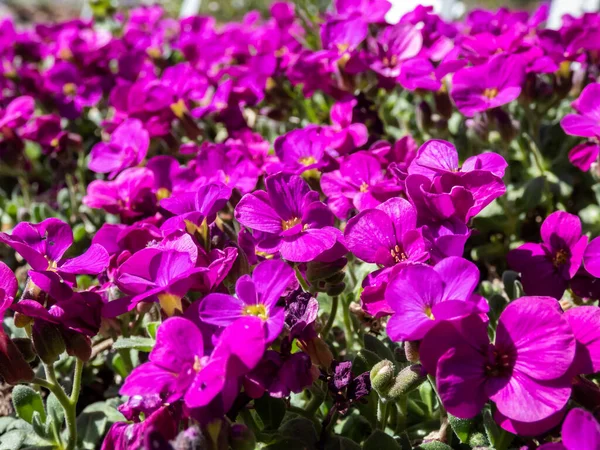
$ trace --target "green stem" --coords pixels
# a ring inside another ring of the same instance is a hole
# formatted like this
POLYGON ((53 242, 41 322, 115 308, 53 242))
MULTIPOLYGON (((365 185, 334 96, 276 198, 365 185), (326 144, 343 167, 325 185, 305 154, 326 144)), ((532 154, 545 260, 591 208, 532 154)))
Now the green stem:
POLYGON ((386 402, 381 400, 379 401, 378 416, 379 428, 383 431, 385 431, 387 424, 389 413, 389 402, 386 402))
POLYGON ((81 382, 81 374, 83 366, 83 362, 78 359, 76 361, 75 372, 73 380, 73 392, 71 398, 69 398, 57 380, 53 365, 51 364, 43 364, 47 380, 37 379, 37 378, 32 381, 46 388, 55 395, 57 399, 63 408, 65 413, 65 418, 68 437, 67 444, 64 450, 74 450, 76 447, 77 439, 76 416, 76 404, 79 394, 81 382))
POLYGON ((317 386, 313 386, 310 390, 312 397, 305 407, 306 413, 313 417, 323 402, 325 398, 325 394, 322 389, 317 386))
POLYGON ((295 266, 295 268, 296 276, 300 284, 304 291, 309 292, 309 287, 298 267, 299 266, 295 266))
POLYGON ((354 340, 354 335, 350 313, 349 303, 344 303, 343 312, 343 317, 346 339, 346 346, 349 351, 353 348, 354 340))
POLYGON ((76 406, 79 396, 81 389, 81 385, 83 368, 84 362, 78 358, 76 358, 75 369, 74 373, 72 390, 70 398, 70 401, 73 406, 76 406))
POLYGON ((339 296, 334 296, 332 299, 332 305, 330 313, 328 320, 323 328, 320 333, 323 338, 325 338, 331 329, 335 320, 337 312, 339 301, 339 296))
POLYGON ((501 428, 499 430, 499 434, 498 438, 495 443, 494 441, 494 446, 495 450, 507 450, 514 437, 514 435, 501 428))

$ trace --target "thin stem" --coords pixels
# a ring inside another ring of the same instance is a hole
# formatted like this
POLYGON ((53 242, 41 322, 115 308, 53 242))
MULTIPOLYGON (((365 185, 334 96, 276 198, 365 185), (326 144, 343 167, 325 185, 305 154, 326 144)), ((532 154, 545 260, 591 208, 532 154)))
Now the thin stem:
POLYGON ((296 276, 300 284, 304 291, 309 292, 309 287, 298 267, 297 265, 295 268, 296 276))
POLYGON ((337 312, 339 301, 339 296, 334 296, 332 299, 332 305, 329 317, 327 322, 323 328, 320 333, 323 338, 325 338, 331 329, 335 320, 335 319, 337 312))
POLYGON ((343 306, 343 317, 346 339, 346 346, 349 351, 353 348, 354 340, 354 333, 352 325, 352 321, 350 316, 350 312, 349 303, 345 303, 343 306))
POLYGON ((305 407, 307 414, 314 416, 323 402, 325 398, 325 394, 322 389, 317 386, 313 386, 310 390, 312 397, 305 407))
POLYGON ((74 373, 72 390, 71 394, 70 399, 71 404, 75 407, 78 401, 79 396, 81 389, 81 385, 83 368, 84 362, 78 358, 76 358, 75 368, 74 373))
POLYGON ((499 430, 499 434, 498 438, 494 444, 494 448, 497 450, 505 450, 508 448, 514 437, 514 435, 501 428, 499 430))

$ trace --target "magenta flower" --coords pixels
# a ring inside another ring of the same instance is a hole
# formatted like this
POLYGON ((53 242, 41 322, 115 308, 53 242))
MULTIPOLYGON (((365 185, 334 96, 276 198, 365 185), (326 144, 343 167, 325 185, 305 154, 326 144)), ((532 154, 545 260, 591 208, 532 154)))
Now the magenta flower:
POLYGON ((95 180, 88 185, 86 195, 83 199, 83 203, 91 208, 103 209, 109 213, 119 215, 125 221, 154 214, 157 208, 157 197, 153 191, 155 183, 153 172, 147 168, 131 168, 123 171, 113 181, 95 180))
POLYGON ((582 236, 580 219, 576 216, 562 211, 556 211, 547 217, 541 228, 542 244, 527 243, 508 253, 507 258, 508 263, 511 268, 521 273, 522 282, 526 293, 532 295, 544 295, 560 299, 568 286, 570 280, 574 277, 581 265, 588 240, 587 236, 582 236))
POLYGON ((109 255, 101 245, 93 244, 83 255, 70 259, 62 258, 73 242, 73 232, 68 224, 58 219, 50 218, 38 224, 33 224, 26 222, 21 222, 13 229, 12 234, 0 233, 0 242, 9 245, 25 259, 35 272, 53 272, 71 281, 73 275, 80 274, 97 275, 107 267, 109 260, 109 255))
POLYGON ((370 69, 382 77, 396 80, 400 75, 403 61, 410 59, 418 55, 422 48, 423 42, 423 37, 418 28, 409 24, 400 23, 396 25, 387 27, 378 35, 377 39, 373 44, 376 53, 373 57, 373 61, 369 65, 370 69))
POLYGON ((396 275, 391 277, 385 292, 385 298, 388 304, 394 312, 387 325, 387 333, 393 341, 421 340, 438 320, 478 313, 487 314, 488 307, 487 302, 480 296, 473 293, 479 282, 480 275, 476 265, 460 257, 450 257, 441 261, 434 267, 423 265, 412 265, 405 268, 396 275))
POLYGON ((368 34, 368 24, 359 16, 354 16, 347 19, 334 19, 326 21, 321 28, 321 37, 323 48, 334 51, 339 55, 355 51, 360 44, 365 40, 368 34))
POLYGON ((540 450, 595 450, 600 448, 600 425, 592 413, 580 408, 573 408, 567 415, 563 423, 561 431, 562 443, 546 443, 537 448, 540 450))
POLYGON ((491 58, 485 63, 481 65, 462 69, 456 72, 452 80, 451 96, 460 112, 470 117, 477 113, 509 103, 518 98, 520 94, 525 75, 524 66, 518 56, 514 55, 499 54, 491 58))
POLYGON ((435 325, 425 336, 420 346, 421 363, 428 372, 435 375, 439 395, 448 412, 460 418, 471 418, 478 414, 489 398, 495 403, 499 412, 511 420, 528 423, 541 421, 560 411, 568 402, 571 392, 570 368, 575 355, 576 342, 568 322, 563 317, 559 306, 555 299, 547 297, 523 297, 510 303, 500 315, 494 343, 489 343, 486 324, 477 314, 453 321, 443 321, 435 325))
MULTIPOLYGON (((600 107, 598 104, 597 99, 600 92, 600 83, 592 83, 585 87, 577 100, 572 103, 573 108, 577 111, 577 114, 568 114, 560 122, 562 127, 567 134, 589 138, 600 138, 600 107)), ((589 170, 593 162, 597 160, 600 153, 600 147, 595 139, 574 147, 569 154, 569 159, 575 166, 584 171, 589 170)))
POLYGON ((324 128, 314 125, 301 129, 294 130, 277 138, 274 144, 275 152, 280 162, 274 169, 267 169, 269 173, 284 170, 290 171, 300 174, 308 170, 321 168, 325 166, 329 163, 329 159, 326 150, 329 145, 328 134, 324 128))
POLYGON ((327 131, 331 134, 331 141, 330 146, 342 155, 346 154, 365 144, 368 139, 368 134, 366 126, 362 123, 353 123, 353 109, 358 103, 356 99, 352 98, 348 98, 337 102, 332 106, 330 113, 332 125, 327 131))
POLYGON ((366 152, 357 152, 342 160, 339 170, 334 171, 323 174, 321 178, 321 187, 324 193, 328 198, 328 205, 337 217, 341 219, 347 218, 353 208, 360 212, 366 209, 374 208, 384 201, 396 196, 401 192, 401 188, 393 180, 385 178, 381 165, 375 157, 366 152))
POLYGON ((596 306, 581 306, 568 309, 564 314, 565 319, 569 322, 577 342, 577 346, 575 358, 571 371, 576 375, 584 375, 596 373, 600 371, 600 308, 596 306))
POLYGON ((231 197, 231 189, 220 183, 211 183, 201 187, 195 192, 182 192, 161 200, 160 204, 163 209, 176 215, 168 219, 162 224, 161 229, 165 234, 171 234, 177 231, 185 231, 189 229, 193 231, 194 227, 200 227, 205 219, 209 225, 214 222, 217 212, 225 206, 231 197))
POLYGON ((235 209, 235 218, 244 226, 264 234, 257 246, 259 250, 269 253, 280 253, 283 259, 295 262, 306 262, 312 260, 333 247, 337 243, 341 233, 334 226, 334 217, 330 210, 320 201, 317 191, 312 191, 307 183, 297 175, 281 172, 265 178, 266 191, 256 191, 243 197, 235 209))
POLYGON ((597 278, 600 278, 600 237, 598 237, 589 242, 589 243, 585 249, 583 256, 583 263, 586 270, 592 275, 597 278))
POLYGON ((182 399, 188 408, 206 407, 218 398, 224 411, 228 411, 239 389, 239 377, 253 369, 261 359, 265 349, 264 333, 260 319, 253 317, 245 317, 231 324, 221 335, 218 343, 212 353, 206 352, 201 330, 191 320, 181 317, 173 317, 166 320, 158 329, 156 344, 149 356, 149 361, 135 368, 127 378, 120 391, 121 395, 138 395, 161 394, 167 404, 182 399))
POLYGON ((98 173, 109 173, 109 178, 113 178, 125 169, 140 164, 146 156, 149 147, 150 141, 149 135, 143 126, 142 122, 136 119, 128 119, 118 126, 111 135, 109 143, 101 142, 93 147, 90 154, 89 169, 98 173))
POLYGON ((294 271, 291 267, 281 260, 266 260, 257 265, 253 272, 252 277, 245 275, 239 278, 236 284, 236 291, 237 297, 218 293, 210 294, 200 301, 198 312, 199 317, 203 322, 221 327, 227 326, 236 320, 245 316, 256 316, 262 320, 265 328, 267 344, 274 341, 282 331, 284 324, 284 308, 276 304, 287 290, 295 288, 297 284, 294 271))
POLYGON ((344 236, 348 249, 363 261, 389 267, 399 264, 406 264, 426 261, 429 257, 426 245, 421 232, 416 226, 417 216, 414 207, 406 200, 399 198, 393 198, 372 209, 366 210, 349 220, 344 232, 344 236))
POLYGON ((420 147, 416 156, 413 160, 408 168, 408 174, 420 174, 432 180, 436 177, 448 173, 459 173, 463 174, 475 171, 481 171, 490 173, 498 177, 502 178, 508 164, 501 155, 491 152, 484 153, 468 158, 460 167, 458 159, 458 153, 455 147, 449 142, 441 140, 429 140, 420 147))

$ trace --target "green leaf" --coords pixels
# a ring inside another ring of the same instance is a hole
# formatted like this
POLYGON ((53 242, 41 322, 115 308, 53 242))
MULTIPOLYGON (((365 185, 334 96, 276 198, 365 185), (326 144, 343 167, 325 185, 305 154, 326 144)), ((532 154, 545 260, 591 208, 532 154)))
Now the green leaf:
POLYGON ((156 322, 150 322, 146 324, 146 329, 149 335, 152 339, 156 339, 156 335, 158 326, 162 323, 158 321, 156 322))
POLYGON ((307 448, 303 442, 299 440, 290 438, 283 438, 278 441, 263 448, 263 450, 306 450, 307 448))
POLYGON ((46 406, 48 414, 52 419, 59 429, 64 420, 65 413, 63 408, 54 394, 51 392, 46 401, 46 406))
POLYGON ((351 414, 348 418, 344 423, 341 432, 342 435, 355 441, 356 442, 362 442, 366 437, 370 435, 372 431, 372 427, 370 422, 361 414, 351 414))
POLYGON ((342 436, 336 436, 327 440, 327 444, 325 446, 325 450, 360 450, 361 446, 352 440, 342 436))
POLYGON ((424 443, 414 448, 414 450, 452 450, 452 447, 451 447, 446 444, 439 441, 429 441, 431 442, 424 443))
POLYGON ((127 338, 120 338, 113 344, 113 348, 118 350, 121 349, 133 349, 145 352, 150 352, 155 344, 154 339, 138 336, 127 338))
POLYGON ((32 419, 32 425, 33 429, 37 435, 45 439, 49 439, 51 435, 50 435, 46 432, 45 423, 41 421, 41 417, 39 413, 40 412, 34 411, 32 419))
POLYGON ((378 355, 382 359, 386 359, 394 363, 395 359, 393 352, 381 341, 376 337, 370 334, 364 334, 364 344, 366 349, 378 355))
POLYGON ((25 441, 27 434, 24 430, 12 430, 0 436, 0 450, 15 450, 20 449, 22 445, 25 441))
POLYGON ((546 182, 546 176, 539 176, 528 181, 525 186, 523 194, 519 201, 524 210, 528 210, 532 209, 539 205, 542 201, 543 193, 545 188, 546 182))
POLYGON ((113 368, 115 372, 123 378, 127 377, 129 372, 128 371, 125 365, 123 358, 120 354, 116 353, 113 357, 111 363, 113 368))
POLYGON ((460 439, 461 443, 466 443, 468 442, 471 430, 475 427, 475 422, 471 419, 462 419, 452 415, 448 413, 448 420, 456 436, 460 439))
POLYGON ((302 442, 305 446, 305 448, 315 448, 318 438, 313 422, 308 419, 302 417, 298 417, 287 421, 281 426, 280 431, 281 435, 285 438, 288 438, 302 442))
POLYGON ((108 428, 108 419, 102 412, 98 411, 92 412, 82 412, 78 418, 77 416, 77 428, 79 444, 78 448, 85 449, 94 450, 108 428))
POLYGON ((363 447, 364 450, 401 450, 401 447, 395 439, 391 436, 387 434, 380 430, 377 430, 364 442, 363 447))
POLYGON ((254 401, 255 410, 262 421, 266 430, 276 430, 282 422, 286 409, 285 402, 281 399, 274 398, 267 394, 260 398, 254 401))
POLYGON ((352 369, 354 373, 358 375, 367 371, 370 371, 373 366, 383 359, 380 356, 373 352, 368 350, 363 349, 358 352, 353 360, 353 364, 352 369))
POLYGON ((73 227, 73 238, 75 243, 82 241, 86 237, 87 233, 85 228, 85 224, 79 223, 73 227))
POLYGON ((30 387, 22 385, 17 385, 12 392, 12 399, 15 410, 20 418, 31 424, 33 419, 34 412, 38 412, 40 416, 41 421, 45 423, 46 417, 46 412, 45 412, 42 399, 39 393, 30 387))

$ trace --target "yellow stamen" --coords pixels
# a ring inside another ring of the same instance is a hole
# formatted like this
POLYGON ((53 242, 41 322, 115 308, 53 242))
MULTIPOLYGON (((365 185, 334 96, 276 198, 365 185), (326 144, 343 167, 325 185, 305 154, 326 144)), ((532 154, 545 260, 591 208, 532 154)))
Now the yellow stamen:
POLYGON ((268 313, 265 305, 261 304, 257 304, 255 305, 248 305, 243 308, 243 315, 248 316, 253 316, 258 317, 265 322, 268 318, 268 313))
POLYGON ((182 303, 181 298, 172 294, 166 293, 162 293, 158 295, 159 301, 161 307, 165 312, 168 317, 172 316, 178 311, 183 313, 182 303))

